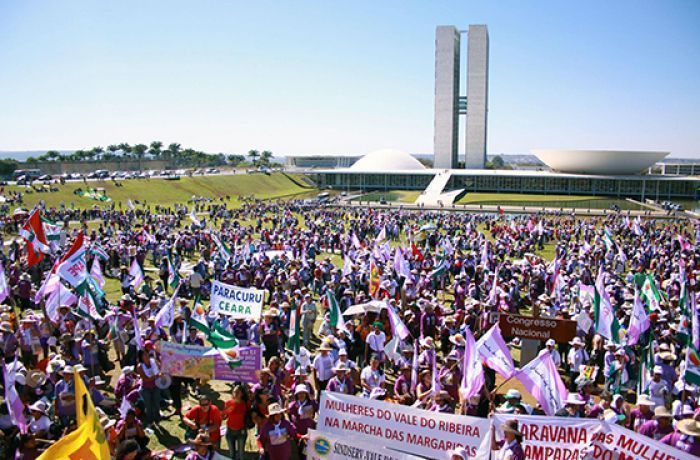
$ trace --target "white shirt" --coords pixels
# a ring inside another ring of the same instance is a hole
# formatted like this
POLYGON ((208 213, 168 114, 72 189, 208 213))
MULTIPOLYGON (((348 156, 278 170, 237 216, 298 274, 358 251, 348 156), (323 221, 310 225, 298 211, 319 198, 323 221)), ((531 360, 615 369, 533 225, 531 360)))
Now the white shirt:
POLYGON ((368 385, 370 388, 369 392, 367 389, 363 389, 363 394, 368 397, 371 390, 378 387, 382 387, 385 381, 385 376, 378 370, 380 369, 374 370, 370 366, 366 366, 361 373, 361 380, 368 385))
MULTIPOLYGON (((561 363, 561 356, 557 349, 552 349, 550 352, 551 357, 556 367, 560 367, 561 363)), ((542 356, 543 354, 547 352, 547 347, 539 352, 538 356, 542 356)))
POLYGON ((334 361, 332 357, 329 354, 325 356, 321 355, 316 356, 313 362, 313 367, 316 371, 317 378, 322 381, 326 381, 333 377, 333 373, 332 369, 334 361))
POLYGON ((378 334, 373 332, 367 336, 367 342, 369 346, 370 350, 377 352, 384 352, 384 348, 386 340, 386 334, 380 330, 378 334))

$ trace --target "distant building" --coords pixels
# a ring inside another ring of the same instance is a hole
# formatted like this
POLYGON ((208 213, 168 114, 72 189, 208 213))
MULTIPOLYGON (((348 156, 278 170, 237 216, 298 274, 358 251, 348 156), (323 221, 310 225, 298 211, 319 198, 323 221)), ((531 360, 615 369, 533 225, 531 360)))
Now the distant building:
POLYGON ((293 156, 287 156, 285 160, 285 165, 289 168, 309 169, 312 168, 346 168, 351 166, 362 157, 360 156, 346 156, 324 155, 301 155, 293 156))
POLYGON ((459 163, 458 153, 459 149, 459 115, 466 114, 466 130, 465 137, 466 151, 464 163, 466 168, 483 169, 486 163, 487 141, 489 38, 486 25, 470 25, 467 34, 467 97, 460 97, 460 32, 453 26, 438 26, 436 30, 435 51, 435 103, 434 126, 434 167, 439 168, 456 168, 459 163))

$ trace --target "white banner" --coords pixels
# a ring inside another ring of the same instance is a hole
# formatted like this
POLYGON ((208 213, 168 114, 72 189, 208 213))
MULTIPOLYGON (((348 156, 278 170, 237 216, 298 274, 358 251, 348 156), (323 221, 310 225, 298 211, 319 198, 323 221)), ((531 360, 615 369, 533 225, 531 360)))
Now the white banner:
POLYGON ((420 460, 420 458, 412 455, 386 449, 379 445, 367 442, 355 437, 345 435, 339 436, 314 430, 308 430, 309 437, 305 452, 308 460, 353 460, 362 459, 385 460, 420 460))
POLYGON ((625 460, 641 459, 646 460, 691 460, 693 456, 617 425, 610 425, 605 422, 595 419, 535 416, 519 416, 500 414, 495 414, 492 419, 496 433, 496 439, 504 439, 501 427, 507 420, 517 420, 519 430, 523 436, 522 446, 528 460, 578 459, 625 460))
POLYGON ((259 320, 262 310, 264 299, 264 291, 251 288, 244 288, 230 285, 216 281, 214 281, 212 285, 210 305, 214 312, 239 318, 243 318, 259 320))
POLYGON ((490 449, 489 420, 480 418, 429 411, 391 403, 324 391, 321 396, 317 430, 341 436, 354 436, 370 443, 377 443, 390 449, 430 458, 445 458, 447 451, 461 447, 465 449, 470 458, 477 459, 488 458, 490 449))
POLYGON ((58 265, 56 272, 60 277, 73 287, 77 287, 84 282, 88 275, 87 268, 85 261, 85 248, 81 248, 74 254, 58 265))

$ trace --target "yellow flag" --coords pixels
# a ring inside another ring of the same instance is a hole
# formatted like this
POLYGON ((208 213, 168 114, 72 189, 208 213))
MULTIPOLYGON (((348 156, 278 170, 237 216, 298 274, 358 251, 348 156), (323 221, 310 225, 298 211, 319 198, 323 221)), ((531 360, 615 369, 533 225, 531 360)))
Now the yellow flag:
POLYGON ((74 375, 77 424, 77 429, 62 438, 52 445, 40 456, 37 460, 107 460, 111 459, 108 443, 103 428, 86 387, 81 377, 76 371, 74 375))

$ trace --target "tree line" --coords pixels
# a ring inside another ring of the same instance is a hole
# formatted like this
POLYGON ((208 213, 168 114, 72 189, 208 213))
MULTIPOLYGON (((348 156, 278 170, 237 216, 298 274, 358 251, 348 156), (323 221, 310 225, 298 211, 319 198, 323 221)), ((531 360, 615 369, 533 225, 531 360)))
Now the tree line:
MULTIPOLYGON (((75 162, 90 161, 117 161, 134 160, 139 161, 148 159, 168 161, 171 167, 211 167, 228 165, 235 166, 244 166, 248 164, 255 166, 270 166, 273 154, 269 151, 250 150, 246 155, 238 154, 210 154, 190 148, 184 148, 178 143, 172 143, 165 147, 161 141, 153 141, 149 145, 143 144, 130 145, 129 143, 112 144, 105 148, 98 146, 88 149, 77 150, 71 153, 62 153, 56 150, 50 150, 40 156, 27 158, 26 163, 69 161, 75 162), (247 156, 249 163, 245 160, 247 156)), ((4 160, 10 162, 14 160, 4 160)))

